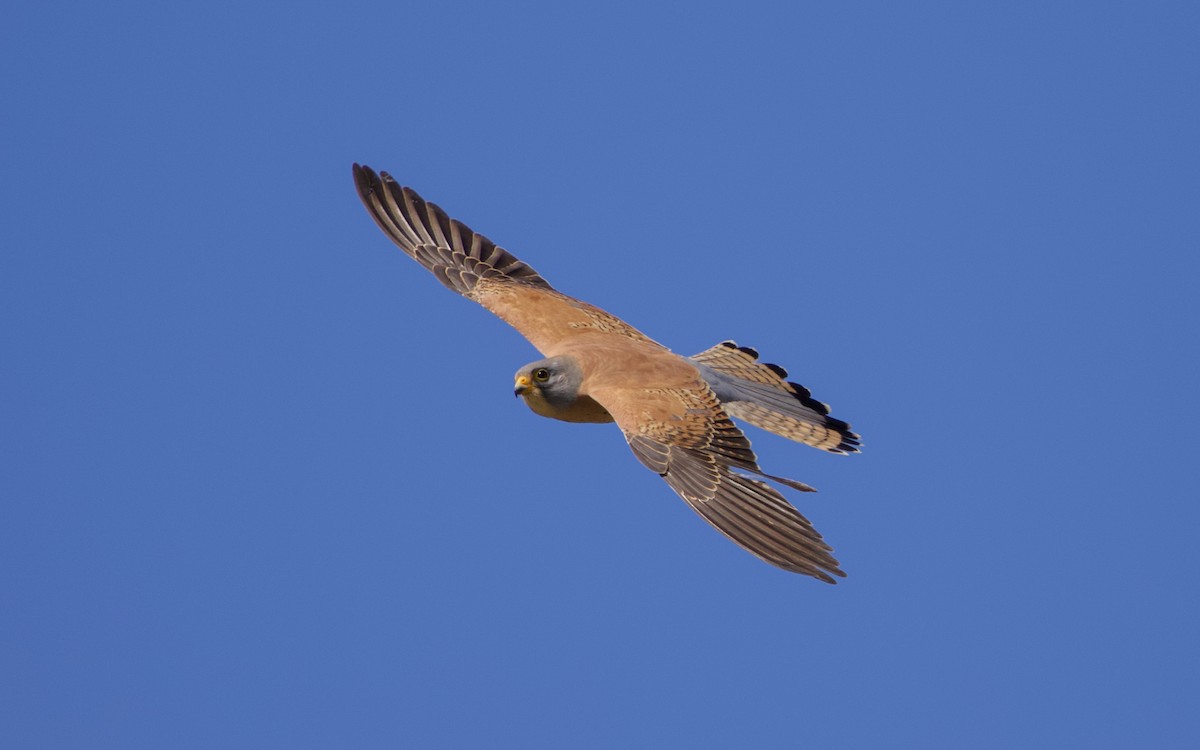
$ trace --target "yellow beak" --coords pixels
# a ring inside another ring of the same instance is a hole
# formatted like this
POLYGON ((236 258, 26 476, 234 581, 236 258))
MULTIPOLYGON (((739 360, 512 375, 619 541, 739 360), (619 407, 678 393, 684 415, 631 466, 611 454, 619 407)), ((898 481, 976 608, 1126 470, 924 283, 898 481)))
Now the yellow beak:
POLYGON ((525 375, 521 375, 516 378, 514 388, 514 396, 522 396, 532 388, 532 383, 529 377, 525 375))

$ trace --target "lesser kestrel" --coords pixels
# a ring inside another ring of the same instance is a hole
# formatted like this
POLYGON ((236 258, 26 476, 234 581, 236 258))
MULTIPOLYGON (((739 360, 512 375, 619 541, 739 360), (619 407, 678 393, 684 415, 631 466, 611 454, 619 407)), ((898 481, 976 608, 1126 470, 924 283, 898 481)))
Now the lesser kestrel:
POLYGON ((842 454, 859 452, 859 437, 846 422, 830 417, 827 406, 811 398, 808 389, 789 381, 782 367, 759 362, 755 350, 726 341, 691 357, 677 355, 610 313, 559 292, 529 266, 391 178, 356 164, 352 169, 359 196, 378 226, 406 253, 434 274, 444 285, 490 310, 526 337, 545 357, 518 370, 513 388, 536 414, 571 422, 616 422, 640 462, 663 478, 699 515, 743 548, 775 566, 830 582, 844 574, 819 533, 768 481, 809 493, 809 485, 762 472, 748 440, 731 417, 828 452, 842 454))

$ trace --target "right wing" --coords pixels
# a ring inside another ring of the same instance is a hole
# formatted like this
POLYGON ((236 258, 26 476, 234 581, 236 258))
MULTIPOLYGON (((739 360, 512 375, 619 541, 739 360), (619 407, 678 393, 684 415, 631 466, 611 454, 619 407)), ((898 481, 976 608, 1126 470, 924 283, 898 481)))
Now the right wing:
POLYGON ((353 173, 359 197, 378 226, 407 254, 435 275, 445 286, 483 306, 514 327, 545 355, 553 356, 571 339, 580 333, 598 332, 635 340, 650 341, 645 335, 605 311, 557 291, 530 266, 457 220, 451 219, 441 208, 424 200, 410 188, 401 186, 386 172, 378 174, 368 167, 354 164, 353 173))

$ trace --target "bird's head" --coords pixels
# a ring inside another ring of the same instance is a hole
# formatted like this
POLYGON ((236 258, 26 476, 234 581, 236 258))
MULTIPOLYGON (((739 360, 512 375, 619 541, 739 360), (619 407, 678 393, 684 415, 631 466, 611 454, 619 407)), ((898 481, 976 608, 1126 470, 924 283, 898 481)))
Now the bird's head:
POLYGON ((515 375, 514 394, 523 398, 536 411, 541 411, 534 405, 542 403, 557 409, 567 408, 576 400, 582 378, 581 370, 573 358, 562 356, 536 361, 521 368, 515 375))

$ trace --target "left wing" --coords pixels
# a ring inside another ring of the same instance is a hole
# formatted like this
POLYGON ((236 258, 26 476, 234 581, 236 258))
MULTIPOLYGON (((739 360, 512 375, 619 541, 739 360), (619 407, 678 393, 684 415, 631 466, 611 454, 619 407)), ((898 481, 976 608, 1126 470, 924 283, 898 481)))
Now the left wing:
POLYGON ((802 491, 814 491, 806 484, 763 473, 745 435, 734 425, 711 390, 705 386, 697 388, 602 388, 591 391, 589 395, 607 409, 622 429, 634 453, 642 464, 659 474, 701 517, 749 552, 782 569, 812 576, 829 583, 844 575, 829 546, 803 515, 787 502, 779 492, 758 477, 775 481, 802 491))

